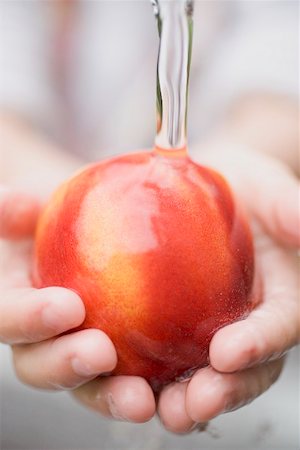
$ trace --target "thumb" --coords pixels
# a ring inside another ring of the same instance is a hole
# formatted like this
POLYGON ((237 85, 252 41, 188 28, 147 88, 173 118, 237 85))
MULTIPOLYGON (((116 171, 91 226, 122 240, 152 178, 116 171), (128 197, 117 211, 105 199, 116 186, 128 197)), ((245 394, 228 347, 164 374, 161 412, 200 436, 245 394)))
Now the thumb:
POLYGON ((12 190, 6 187, 0 186, 0 238, 15 240, 29 237, 33 235, 36 225, 41 206, 39 200, 32 196, 21 192, 12 190))
POLYGON ((235 372, 259 364, 268 360, 277 359, 300 341, 300 323, 298 297, 298 281, 297 258, 293 252, 288 252, 281 247, 276 247, 268 237, 261 237, 258 249, 258 263, 263 282, 263 301, 250 314, 245 320, 236 322, 221 329, 214 336, 210 345, 210 362, 215 369, 221 372, 235 372))

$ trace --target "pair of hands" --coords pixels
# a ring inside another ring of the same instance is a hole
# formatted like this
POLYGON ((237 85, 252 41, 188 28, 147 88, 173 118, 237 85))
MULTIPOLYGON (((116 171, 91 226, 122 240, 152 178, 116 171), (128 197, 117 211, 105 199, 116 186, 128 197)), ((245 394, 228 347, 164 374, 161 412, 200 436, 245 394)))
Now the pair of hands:
POLYGON ((143 422, 148 420, 157 412, 164 426, 171 431, 184 434, 221 413, 236 409, 250 402, 271 386, 279 376, 283 366, 285 353, 298 342, 300 325, 297 292, 297 262, 296 249, 300 244, 298 217, 298 181, 293 173, 283 163, 259 153, 238 148, 226 150, 209 148, 202 155, 201 163, 214 167, 226 176, 253 223, 254 237, 257 264, 263 280, 263 298, 261 303, 245 320, 225 327, 217 332, 210 345, 210 366, 197 371, 189 381, 173 383, 164 388, 156 400, 150 387, 144 379, 130 376, 100 377, 105 373, 112 371, 117 361, 117 355, 112 342, 102 331, 90 329, 59 336, 64 332, 80 325, 84 321, 85 311, 81 299, 73 292, 63 288, 53 287, 38 290, 31 287, 30 272, 34 230, 40 207, 39 202, 32 196, 4 189, 0 191, 0 221, 1 253, 4 261, 0 282, 0 341, 12 346, 15 369, 20 380, 34 387, 53 390, 68 389, 82 403, 107 417, 134 422, 143 422))

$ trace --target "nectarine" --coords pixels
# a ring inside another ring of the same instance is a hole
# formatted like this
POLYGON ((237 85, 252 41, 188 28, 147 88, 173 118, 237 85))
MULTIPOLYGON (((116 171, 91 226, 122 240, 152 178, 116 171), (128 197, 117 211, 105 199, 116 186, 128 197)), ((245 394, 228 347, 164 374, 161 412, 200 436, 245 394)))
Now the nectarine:
POLYGON ((40 217, 36 237, 34 273, 34 282, 37 287, 62 286, 76 291, 85 303, 87 317, 81 328, 97 328, 106 332, 116 346, 119 364, 112 374, 138 375, 146 378, 155 390, 169 381, 188 376, 194 369, 208 364, 208 347, 213 334, 221 327, 246 316, 252 307, 252 295, 254 260, 251 233, 233 198, 231 191, 223 177, 214 171, 196 164, 186 156, 168 157, 154 151, 126 155, 91 165, 75 175, 58 189, 40 217))

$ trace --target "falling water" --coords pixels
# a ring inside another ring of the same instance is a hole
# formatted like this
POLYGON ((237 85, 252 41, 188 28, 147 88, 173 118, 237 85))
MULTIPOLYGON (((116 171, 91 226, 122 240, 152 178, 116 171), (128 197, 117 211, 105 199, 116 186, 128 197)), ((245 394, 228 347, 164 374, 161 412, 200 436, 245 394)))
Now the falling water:
POLYGON ((192 21, 193 9, 193 1, 189 0, 151 0, 154 7, 154 13, 157 19, 160 40, 159 47, 157 70, 157 132, 155 140, 156 148, 168 152, 186 151, 186 132, 187 100, 192 41, 192 33, 193 25, 192 21))

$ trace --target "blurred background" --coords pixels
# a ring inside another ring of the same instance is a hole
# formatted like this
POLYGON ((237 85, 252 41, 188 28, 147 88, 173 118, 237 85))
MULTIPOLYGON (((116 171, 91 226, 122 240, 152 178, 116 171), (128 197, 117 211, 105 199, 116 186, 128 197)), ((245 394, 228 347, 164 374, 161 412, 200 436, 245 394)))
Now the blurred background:
MULTIPOLYGON (((87 160, 92 160, 133 149, 149 147, 153 144, 155 128, 155 81, 158 40, 156 26, 149 1, 71 1, 56 0, 50 1, 0 0, 0 105, 2 110, 13 111, 29 120, 59 145, 87 160)), ((252 404, 236 412, 224 415, 213 421, 206 432, 192 434, 186 437, 171 435, 162 428, 157 420, 138 426, 125 423, 109 422, 77 405, 66 392, 53 394, 36 391, 22 385, 16 380, 12 367, 9 349, 0 344, 1 430, 1 450, 129 450, 234 449, 295 450, 300 448, 299 435, 299 353, 295 350, 290 354, 288 363, 279 381, 266 393, 252 404)), ((194 38, 189 107, 189 141, 192 146, 207 133, 220 120, 234 100, 247 93, 273 93, 296 97, 298 92, 298 1, 195 1, 194 38)))
MULTIPOLYGON (((27 118, 63 146, 87 159, 94 159, 114 153, 152 146, 155 132, 155 92, 158 34, 150 0, 133 1, 45 0, 41 1, 1 0, 0 108, 14 111, 27 118)), ((195 1, 193 49, 191 72, 188 125, 190 147, 203 137, 227 111, 228 107, 239 97, 249 93, 280 94, 294 97, 298 92, 298 2, 293 0, 243 1, 195 1)))

